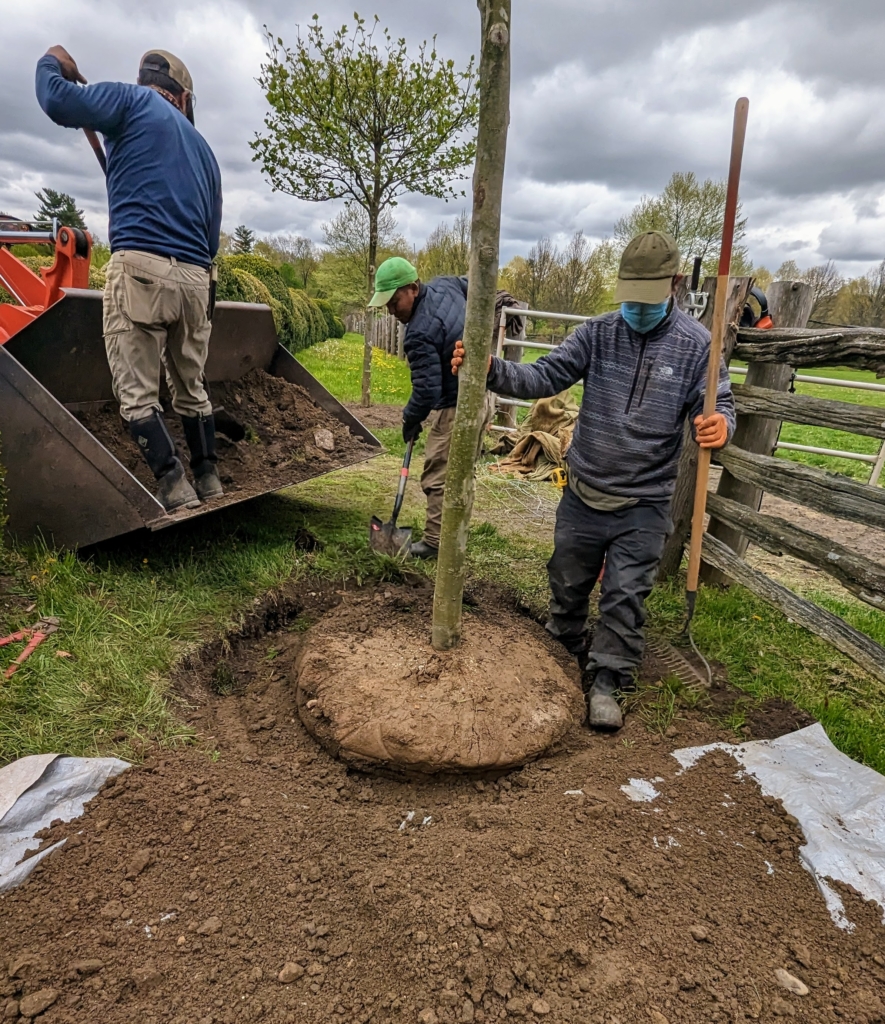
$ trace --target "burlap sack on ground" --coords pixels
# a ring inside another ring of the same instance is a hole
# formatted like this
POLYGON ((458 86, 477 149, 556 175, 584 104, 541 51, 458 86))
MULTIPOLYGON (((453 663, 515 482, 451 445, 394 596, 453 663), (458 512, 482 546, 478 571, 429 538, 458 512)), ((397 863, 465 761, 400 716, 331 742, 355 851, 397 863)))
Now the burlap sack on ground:
POLYGON ((564 458, 570 444, 579 409, 570 392, 565 391, 553 397, 537 400, 515 434, 504 434, 492 454, 506 455, 492 469, 498 472, 531 480, 546 480, 550 478, 554 470, 564 466, 564 458))

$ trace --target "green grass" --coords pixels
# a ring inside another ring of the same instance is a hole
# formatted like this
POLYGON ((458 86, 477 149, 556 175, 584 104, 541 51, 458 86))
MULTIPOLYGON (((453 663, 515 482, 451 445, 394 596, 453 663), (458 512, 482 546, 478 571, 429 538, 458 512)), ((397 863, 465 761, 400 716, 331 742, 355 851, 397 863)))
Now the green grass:
MULTIPOLYGON (((360 402, 363 359, 363 339, 361 335, 349 333, 341 339, 334 339, 298 352, 297 359, 307 370, 319 379, 342 402, 349 403, 360 402)), ((378 404, 405 404, 411 392, 411 384, 407 362, 373 348, 372 361, 372 402, 378 404)))
MULTIPOLYGON (((882 442, 878 439, 860 436, 848 432, 784 422, 779 439, 784 442, 875 455, 879 452, 882 442)), ((810 453, 779 450, 777 456, 817 467, 830 472, 838 472, 864 482, 869 481, 872 465, 859 461, 810 453)), ((885 393, 833 386, 796 382, 796 393, 826 399, 876 407, 885 409, 885 393)), ((828 378, 882 384, 883 380, 877 379, 875 373, 847 368, 823 368, 799 371, 803 374, 828 378)), ((743 381, 744 375, 734 375, 735 381, 743 381)), ((885 486, 884 473, 879 486, 885 486)), ((738 360, 732 365, 746 365, 738 360)))
MULTIPOLYGON (((885 773, 885 685, 870 678, 832 648, 742 588, 736 585, 727 590, 701 588, 691 633, 706 658, 724 664, 731 684, 759 700, 776 697, 790 701, 820 720, 834 744, 850 756, 885 773)), ((649 603, 652 628, 676 643, 684 621, 684 580, 656 588, 649 603)), ((836 601, 831 595, 810 593, 806 595, 885 645, 885 615, 850 599, 836 601)))
MULTIPOLYGON (((369 515, 389 515, 403 446, 397 429, 378 431, 391 448, 391 454, 185 525, 142 538, 106 545, 86 557, 34 548, 17 552, 19 588, 36 608, 19 610, 0 622, 0 635, 52 613, 63 625, 0 690, 0 763, 36 752, 138 754, 140 736, 173 744, 191 736, 168 680, 182 657, 239 624, 265 593, 297 580, 346 578, 367 583, 398 579, 404 572, 435 575, 434 564, 403 564, 371 555, 366 542, 369 515), (311 552, 298 549, 293 538, 306 529, 322 543, 311 552)), ((821 720, 839 749, 885 772, 885 690, 823 643, 736 586, 727 592, 701 590, 693 634, 705 655, 726 665, 731 682, 754 700, 785 697, 821 720)), ((485 581, 512 588, 533 613, 542 615, 547 599, 545 563, 553 546, 550 528, 533 524, 524 486, 482 474, 468 549, 468 586, 485 581)), ((362 341, 351 336, 298 354, 300 360, 345 401, 358 401, 362 341)), ((657 589, 650 600, 651 629, 673 639, 682 627, 683 593, 680 584, 657 589)), ((885 617, 848 597, 809 595, 884 644, 885 617)), ((403 362, 375 353, 375 396, 402 403, 408 395, 408 370, 403 362)), ((668 682, 643 711, 647 727, 664 732, 688 696, 668 682)), ((400 523, 421 529, 425 505, 418 486, 410 483, 400 523)), ((536 484, 528 498, 555 502, 555 488, 536 484)), ((7 665, 19 648, 0 651, 0 667, 7 665)))

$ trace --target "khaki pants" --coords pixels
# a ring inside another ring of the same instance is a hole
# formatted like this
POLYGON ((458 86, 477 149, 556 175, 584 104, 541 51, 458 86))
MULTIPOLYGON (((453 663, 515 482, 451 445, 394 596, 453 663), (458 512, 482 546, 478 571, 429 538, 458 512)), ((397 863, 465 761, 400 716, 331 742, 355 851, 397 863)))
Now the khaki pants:
POLYGON ((159 398, 161 366, 164 367, 174 410, 184 416, 209 415, 212 408, 203 383, 211 325, 207 318, 209 295, 209 272, 201 267, 138 251, 118 251, 113 254, 107 268, 103 307, 105 344, 116 397, 125 421, 140 420, 161 409, 159 398))
MULTIPOLYGON (((432 547, 439 547, 447 466, 456 411, 454 407, 433 411, 426 422, 428 428, 424 466, 420 482, 427 499, 427 513, 423 540, 432 547)), ((483 439, 494 414, 494 397, 490 392, 487 396, 484 422, 476 458, 481 454, 483 439)))

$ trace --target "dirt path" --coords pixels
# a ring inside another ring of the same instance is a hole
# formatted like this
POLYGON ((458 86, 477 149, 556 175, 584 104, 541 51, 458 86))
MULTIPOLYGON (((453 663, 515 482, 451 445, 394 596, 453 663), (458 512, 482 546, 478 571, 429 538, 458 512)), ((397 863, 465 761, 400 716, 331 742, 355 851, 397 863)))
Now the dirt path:
POLYGON ((844 893, 854 934, 838 931, 796 853, 803 839, 794 824, 720 753, 681 775, 669 751, 725 735, 698 712, 688 713, 663 738, 649 733, 634 714, 621 734, 606 738, 575 728, 556 753, 520 771, 489 780, 400 781, 351 773, 321 750, 300 725, 290 676, 309 620, 339 599, 334 590, 296 594, 181 675, 203 748, 161 752, 102 792, 80 821, 53 829, 47 840, 68 835, 68 844, 39 867, 29 884, 0 899, 0 958, 10 969, 0 984, 7 1017, 51 999, 39 1021, 75 1024, 236 1024, 247 1021, 311 1024, 452 1024, 509 1019, 594 1024, 701 1024, 795 1017, 797 1021, 866 1024, 884 1020, 885 961, 879 910, 844 893), (631 803, 620 789, 631 778, 660 779, 655 804, 631 803), (806 996, 792 996, 774 981, 777 968, 798 976, 811 990, 806 996))

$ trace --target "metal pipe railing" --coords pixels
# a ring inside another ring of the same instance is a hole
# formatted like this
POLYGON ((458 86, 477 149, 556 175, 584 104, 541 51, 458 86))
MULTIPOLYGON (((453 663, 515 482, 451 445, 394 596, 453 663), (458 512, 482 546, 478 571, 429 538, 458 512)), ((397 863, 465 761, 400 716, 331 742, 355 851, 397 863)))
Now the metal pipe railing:
MULTIPOLYGON (((826 456, 844 458, 873 465, 869 483, 875 487, 885 469, 885 442, 884 440, 877 455, 872 455, 778 441, 776 448, 826 456)), ((797 374, 792 378, 795 382, 878 392, 885 392, 885 384, 820 377, 813 375, 797 374)), ((522 316, 582 323, 592 318, 584 316, 505 307, 502 311, 505 316, 522 316)), ((502 325, 498 348, 499 356, 505 347, 517 347, 548 351, 554 351, 558 345, 505 339, 502 325)), ((533 403, 497 397, 497 405, 530 408, 533 403)), ((730 366, 728 371, 732 374, 746 375, 748 367, 730 366)), ((495 427, 491 429, 503 432, 513 432, 514 428, 495 427)))

